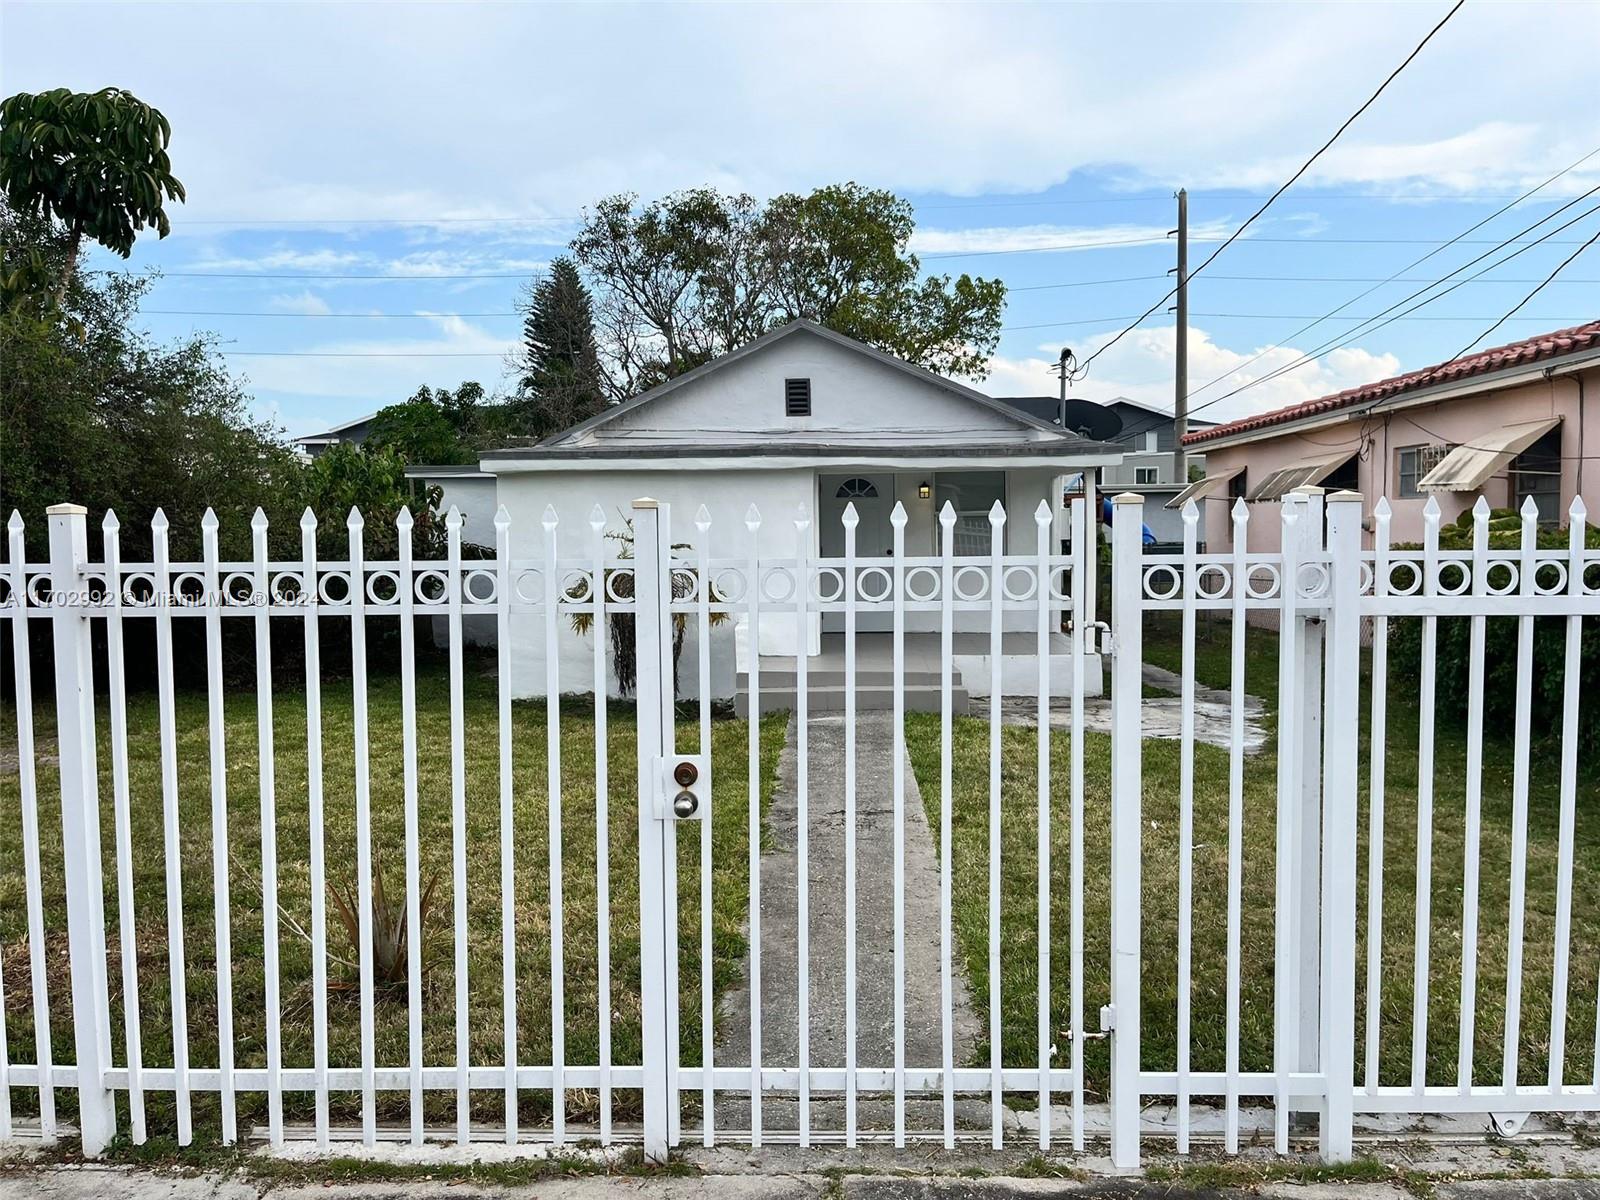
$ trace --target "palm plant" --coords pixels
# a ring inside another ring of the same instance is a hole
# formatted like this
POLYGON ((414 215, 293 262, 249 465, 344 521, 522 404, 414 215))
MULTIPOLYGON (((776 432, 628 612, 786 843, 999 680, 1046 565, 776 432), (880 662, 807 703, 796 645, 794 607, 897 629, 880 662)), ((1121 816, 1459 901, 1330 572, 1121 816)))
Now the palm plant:
MULTIPOLYGON (((636 685, 636 632, 633 614, 618 611, 609 617, 608 628, 613 668, 621 695, 632 695, 636 685)), ((626 570, 607 568, 604 579, 595 582, 596 600, 602 602, 610 598, 623 601, 632 599, 634 594, 634 572, 626 570)), ((669 569, 673 601, 681 601, 694 595, 697 588, 698 570, 672 565, 669 569)), ((678 665, 688 625, 687 614, 675 611, 672 615, 673 680, 676 691, 678 665)), ((604 537, 619 544, 618 558, 632 560, 634 543, 632 520, 624 516, 624 529, 607 531, 604 537)), ((587 635, 594 626, 594 612, 581 611, 571 614, 571 628, 580 635, 587 635)), ((727 613, 711 611, 708 624, 715 626, 727 621, 727 613)), ((569 599, 577 600, 583 597, 583 585, 576 585, 568 590, 569 599)), ((670 548, 674 551, 690 549, 689 543, 676 543, 670 548)), ((720 598, 710 583, 712 590, 710 598, 714 603, 720 598)))

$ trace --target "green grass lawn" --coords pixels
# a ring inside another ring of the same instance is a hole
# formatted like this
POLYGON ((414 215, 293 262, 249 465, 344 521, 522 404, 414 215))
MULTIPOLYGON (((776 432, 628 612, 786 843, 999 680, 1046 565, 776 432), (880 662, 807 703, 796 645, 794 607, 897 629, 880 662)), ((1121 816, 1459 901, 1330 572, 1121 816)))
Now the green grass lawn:
MULTIPOLYGON (((466 684, 467 898, 472 1061, 478 1065, 502 1062, 500 834, 496 684, 470 659, 466 684)), ((566 1062, 598 1062, 595 738, 592 702, 572 700, 561 706, 566 1062)), ((521 1063, 550 1062, 550 944, 545 705, 514 704, 517 978, 521 1063)), ((440 877, 427 927, 424 1015, 425 1063, 446 1066, 455 1061, 448 674, 437 665, 422 669, 417 694, 422 878, 440 877)), ((236 1061, 241 1067, 265 1065, 257 712, 253 689, 236 689, 226 707, 236 1061)), ((304 1067, 312 1064, 311 946, 289 923, 310 930, 305 696, 282 691, 274 697, 284 1063, 304 1067)), ((192 1066, 214 1066, 218 1060, 207 707, 203 692, 179 696, 177 718, 189 1028, 192 1066)), ((170 1067, 172 1059, 157 704, 152 694, 130 700, 129 724, 135 904, 145 1064, 170 1067)), ((640 1030, 635 726, 631 706, 612 704, 608 739, 613 1062, 639 1062, 640 1030)), ((747 726, 742 720, 714 722, 714 982, 718 991, 736 978, 744 952, 747 908, 747 726)), ((0 946, 4 953, 7 1030, 12 1061, 34 1061, 18 776, 9 764, 0 775, 0 946)), ((36 704, 41 765, 39 785, 53 1043, 59 1061, 73 1061, 57 777, 54 766, 53 703, 36 704)), ((373 845, 395 899, 404 889, 401 697, 398 677, 381 677, 369 685, 373 845)), ((327 874, 331 884, 353 883, 355 855, 351 685, 346 679, 323 688, 327 874)), ((682 1039, 684 1061, 700 1061, 699 840, 696 827, 680 840, 682 1039)), ((356 953, 329 904, 330 1060, 334 1066, 359 1066, 356 953)), ((99 726, 114 1058, 122 1064, 121 978, 107 722, 103 702, 99 726)), ((381 993, 377 1009, 377 1064, 402 1067, 408 1060, 406 988, 381 993)), ((763 796, 769 798, 786 718, 763 722, 763 796)), ((196 1137, 215 1137, 216 1097, 195 1093, 196 1137)), ((171 1132, 171 1095, 149 1094, 152 1133, 171 1132)), ((380 1120, 404 1121, 410 1111, 405 1093, 379 1093, 380 1120)), ((428 1120, 452 1121, 454 1093, 429 1092, 428 1120)), ((597 1113, 598 1096, 569 1092, 569 1113, 578 1120, 597 1113)), ((264 1118, 264 1097, 240 1093, 240 1125, 264 1118)), ((359 1115, 359 1093, 333 1093, 336 1119, 359 1115)), ((549 1116, 549 1093, 524 1095, 527 1120, 549 1116)), ((310 1119, 312 1096, 286 1095, 289 1119, 310 1119)), ((473 1098, 485 1119, 499 1120, 502 1098, 487 1092, 473 1098)), ((698 735, 692 720, 680 730, 679 745, 692 750, 698 735)), ((8 749, 14 749, 15 712, 2 714, 8 749)), ((638 1096, 618 1092, 617 1112, 636 1110, 638 1096)), ((30 1110, 34 1093, 16 1091, 17 1112, 30 1110)), ((71 1094, 57 1098, 70 1113, 71 1094)))
MULTIPOLYGON (((1417 666, 1390 658, 1380 1045, 1383 1084, 1409 1083, 1416 878, 1417 666)), ((1009 726, 1003 733, 1002 898, 1002 1050, 1008 1066, 1036 1063, 1037 930, 1036 911, 1037 768, 1034 730, 1009 726)), ((1179 745, 1153 739, 1144 744, 1142 1061, 1148 1070, 1172 1070, 1176 1064, 1179 745)), ((1464 730, 1441 720, 1436 743, 1428 1059, 1429 1083, 1454 1083, 1458 1040, 1466 762, 1464 730)), ((1218 1071, 1224 1067, 1228 758, 1221 748, 1195 746, 1193 1024, 1193 1069, 1218 1071)), ((1480 1085, 1499 1082, 1504 1022, 1510 876, 1512 747, 1506 730, 1489 730, 1484 754, 1474 1078, 1480 1085)), ((1246 760, 1244 801, 1241 1065, 1246 1071, 1271 1069, 1276 748, 1270 739, 1265 753, 1246 760)), ((1519 1081, 1543 1083, 1549 1045, 1556 878, 1558 782, 1556 754, 1546 745, 1532 756, 1519 1081)), ((976 1006, 986 1015, 988 999, 988 726, 985 714, 955 721, 953 777, 954 919, 976 1006)), ((1587 1081, 1592 1075, 1600 940, 1600 792, 1591 769, 1579 784, 1566 1062, 1569 1082, 1587 1081)), ((1109 736, 1089 732, 1085 739, 1085 1020, 1091 1030, 1108 995, 1109 736)), ((1069 734, 1052 734, 1052 1023, 1061 1031, 1070 1023, 1068 958, 1069 734)), ((1365 1030, 1368 693, 1364 686, 1360 767, 1357 1044, 1358 1075, 1365 1030)), ((908 745, 935 837, 939 829, 938 716, 911 715, 908 745)), ((1252 629, 1247 636, 1247 688, 1267 700, 1269 728, 1276 697, 1276 636, 1252 629)), ((1228 627, 1203 626, 1195 661, 1199 683, 1228 687, 1231 657, 1228 627)), ((1177 623, 1153 615, 1145 633, 1145 661, 1178 670, 1177 623)), ((1086 1050, 1089 1089, 1104 1091, 1107 1044, 1090 1042, 1086 1050)))

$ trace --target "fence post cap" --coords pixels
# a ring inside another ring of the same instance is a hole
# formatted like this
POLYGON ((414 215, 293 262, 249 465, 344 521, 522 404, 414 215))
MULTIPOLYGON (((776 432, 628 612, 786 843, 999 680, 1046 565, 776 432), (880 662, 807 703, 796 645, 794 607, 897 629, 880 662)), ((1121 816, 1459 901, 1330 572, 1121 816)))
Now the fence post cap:
POLYGON ((1144 496, 1138 493, 1130 492, 1124 492, 1111 497, 1111 502, 1118 505, 1125 504, 1142 504, 1144 500, 1144 496))
POLYGON ((1305 496, 1321 496, 1327 494, 1327 489, 1316 485, 1301 485, 1291 489, 1293 494, 1305 496))
POLYGON ((1361 502, 1363 498, 1361 493, 1346 489, 1330 493, 1327 498, 1327 503, 1340 503, 1361 502))
POLYGON ((72 503, 61 503, 46 507, 46 516, 87 516, 87 507, 72 503))
POLYGON ((637 510, 644 509, 655 509, 659 508, 659 501, 650 497, 642 497, 635 499, 632 503, 631 507, 637 510))

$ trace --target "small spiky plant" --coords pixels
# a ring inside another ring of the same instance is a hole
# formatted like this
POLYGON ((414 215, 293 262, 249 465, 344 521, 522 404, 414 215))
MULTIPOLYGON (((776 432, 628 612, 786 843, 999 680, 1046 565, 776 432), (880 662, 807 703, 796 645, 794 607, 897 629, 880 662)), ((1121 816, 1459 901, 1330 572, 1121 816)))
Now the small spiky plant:
MULTIPOLYGON (((391 990, 406 984, 408 978, 409 954, 407 931, 406 897, 403 891, 391 899, 384 882, 381 856, 375 848, 373 855, 372 895, 371 904, 374 979, 377 989, 391 990)), ((345 929, 355 960, 359 962, 361 939, 359 891, 354 880, 341 885, 329 882, 329 892, 336 913, 345 929)), ((429 917, 440 875, 436 870, 426 879, 419 900, 419 925, 422 943, 417 949, 425 966, 428 960, 429 917)))

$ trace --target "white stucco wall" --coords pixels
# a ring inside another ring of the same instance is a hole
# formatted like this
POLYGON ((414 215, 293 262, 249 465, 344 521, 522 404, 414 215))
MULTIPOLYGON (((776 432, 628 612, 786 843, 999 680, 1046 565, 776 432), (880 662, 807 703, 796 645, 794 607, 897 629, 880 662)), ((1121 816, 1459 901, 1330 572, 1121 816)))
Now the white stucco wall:
MULTIPOLYGON (((512 558, 538 558, 544 554, 542 520, 547 505, 556 508, 558 556, 589 558, 595 545, 589 517, 597 502, 604 513, 608 532, 624 530, 634 499, 648 496, 668 506, 672 541, 698 546, 700 536, 693 519, 703 503, 714 517, 707 534, 712 558, 749 556, 753 541, 743 518, 753 503, 761 513, 760 550, 765 557, 793 557, 797 546, 794 518, 801 504, 814 505, 814 475, 808 470, 685 472, 668 470, 586 471, 510 472, 500 479, 499 499, 510 513, 512 558)), ((542 695, 545 687, 545 631, 541 617, 513 618, 513 695, 542 695)), ((561 631, 559 668, 563 693, 593 690, 593 634, 579 635, 567 628, 561 631)), ((731 698, 734 691, 734 621, 712 628, 713 695, 731 698)), ((797 647, 794 616, 772 613, 761 621, 761 653, 792 655, 797 647)), ((692 627, 684 648, 680 698, 697 698, 696 641, 692 627)))

